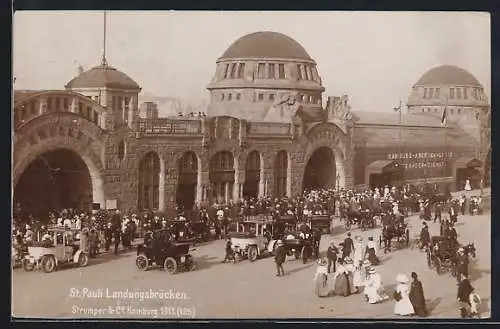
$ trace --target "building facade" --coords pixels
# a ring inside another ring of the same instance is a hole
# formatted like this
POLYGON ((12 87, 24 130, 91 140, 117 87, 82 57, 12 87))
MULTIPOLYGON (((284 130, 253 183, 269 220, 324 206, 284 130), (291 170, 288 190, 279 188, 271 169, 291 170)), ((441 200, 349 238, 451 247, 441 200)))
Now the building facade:
POLYGON ((49 91, 16 92, 14 102, 14 152, 13 177, 14 199, 39 213, 51 207, 84 207, 117 208, 133 211, 157 210, 170 211, 177 205, 190 209, 194 203, 225 202, 246 197, 270 195, 277 197, 298 195, 305 189, 320 187, 354 188, 406 181, 421 183, 426 179, 448 183, 456 179, 456 163, 465 161, 466 168, 474 161, 481 163, 476 139, 457 122, 450 123, 447 128, 440 127, 440 118, 415 109, 410 95, 407 112, 395 121, 390 114, 361 113, 350 110, 347 96, 329 97, 326 108, 322 107, 323 88, 316 64, 301 45, 287 36, 273 32, 258 32, 241 37, 217 60, 214 77, 207 87, 211 95, 207 116, 162 118, 155 115, 139 116, 138 98, 141 88, 133 79, 105 63, 82 73, 67 84, 65 90, 49 91), (36 193, 34 187, 41 176, 45 177, 45 186, 36 193))

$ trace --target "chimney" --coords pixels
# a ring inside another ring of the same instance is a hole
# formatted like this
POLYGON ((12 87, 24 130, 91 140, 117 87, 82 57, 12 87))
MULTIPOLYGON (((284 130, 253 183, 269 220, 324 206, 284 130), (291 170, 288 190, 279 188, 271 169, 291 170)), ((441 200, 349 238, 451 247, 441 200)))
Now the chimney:
POLYGON ((84 70, 83 66, 79 65, 78 68, 78 75, 81 75, 84 71, 84 70))

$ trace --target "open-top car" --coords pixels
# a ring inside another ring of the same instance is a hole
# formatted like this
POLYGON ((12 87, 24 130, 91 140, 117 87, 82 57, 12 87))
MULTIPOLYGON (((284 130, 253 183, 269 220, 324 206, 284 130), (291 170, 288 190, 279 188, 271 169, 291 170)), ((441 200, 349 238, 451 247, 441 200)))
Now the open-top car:
POLYGON ((276 240, 272 240, 272 221, 266 220, 249 220, 238 223, 236 232, 230 233, 231 245, 235 254, 241 258, 247 258, 253 262, 259 257, 271 254, 276 246, 276 240))
POLYGON ((137 249, 136 265, 139 270, 146 270, 153 266, 161 267, 171 274, 175 274, 180 270, 187 271, 191 271, 195 269, 196 264, 190 252, 196 250, 190 247, 193 244, 194 240, 175 240, 169 230, 164 229, 160 230, 147 232, 143 244, 139 245, 137 249))
POLYGON ((80 248, 80 244, 78 238, 79 230, 75 230, 63 228, 50 228, 47 233, 47 237, 40 242, 28 246, 28 255, 24 256, 23 267, 26 271, 31 271, 36 268, 41 268, 44 272, 49 273, 54 271, 62 264, 76 264, 82 268, 88 264, 89 258, 86 252, 80 248))

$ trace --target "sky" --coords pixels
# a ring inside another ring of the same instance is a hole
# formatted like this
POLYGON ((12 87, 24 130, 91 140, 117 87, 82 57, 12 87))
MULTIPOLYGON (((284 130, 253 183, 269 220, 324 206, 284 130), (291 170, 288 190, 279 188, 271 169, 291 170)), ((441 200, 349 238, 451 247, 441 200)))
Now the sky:
MULTIPOLYGON (((414 83, 428 70, 438 65, 456 65, 472 73, 484 87, 486 94, 490 99, 491 70, 490 41, 490 18, 488 13, 468 12, 276 12, 170 11, 128 12, 110 11, 107 15, 107 43, 106 50, 108 63, 133 78, 142 88, 142 93, 165 97, 177 97, 195 102, 210 98, 206 87, 215 72, 215 62, 230 45, 243 35, 258 31, 274 31, 288 35, 300 43, 317 63, 325 90, 323 97, 347 94, 353 111, 389 111, 401 101, 405 104, 414 83)), ((15 12, 13 27, 13 72, 15 79, 14 89, 63 89, 65 84, 75 76, 80 65, 87 69, 99 65, 103 48, 103 12, 93 11, 39 12, 15 12)))

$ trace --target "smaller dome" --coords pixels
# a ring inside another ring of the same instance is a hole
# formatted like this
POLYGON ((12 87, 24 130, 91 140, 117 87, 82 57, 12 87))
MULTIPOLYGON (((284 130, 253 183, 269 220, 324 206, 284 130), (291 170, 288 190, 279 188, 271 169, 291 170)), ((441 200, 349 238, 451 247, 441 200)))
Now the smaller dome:
POLYGON ((477 79, 473 75, 467 71, 459 67, 450 65, 442 65, 434 68, 426 72, 418 81, 415 85, 454 85, 481 86, 477 79))
POLYGON ((308 60, 312 60, 304 48, 296 41, 288 36, 281 33, 265 31, 248 34, 238 39, 224 52, 220 59, 241 58, 283 58, 308 60))
POLYGON ((66 88, 72 89, 73 88, 105 88, 103 87, 132 90, 141 90, 140 86, 134 80, 124 73, 108 65, 100 65, 82 73, 67 83, 66 88))

